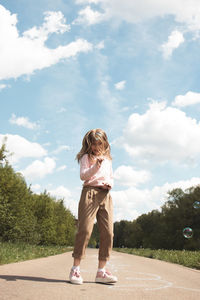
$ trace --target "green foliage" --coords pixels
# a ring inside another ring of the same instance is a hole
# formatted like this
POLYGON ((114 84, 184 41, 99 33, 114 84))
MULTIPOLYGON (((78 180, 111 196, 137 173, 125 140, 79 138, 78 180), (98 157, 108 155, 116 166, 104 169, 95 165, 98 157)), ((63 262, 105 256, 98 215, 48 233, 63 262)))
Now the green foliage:
POLYGON ((169 193, 169 199, 162 208, 162 213, 164 217, 165 222, 168 226, 165 229, 165 233, 168 238, 168 249, 179 249, 196 250, 200 248, 200 209, 194 209, 193 205, 195 201, 200 200, 200 186, 192 187, 184 192, 180 189, 176 189, 170 192, 169 193), (188 239, 184 238, 182 232, 185 227, 191 227, 194 233, 192 238, 188 239))
POLYGON ((99 246, 99 234, 98 225, 99 224, 95 223, 93 229, 93 230, 88 246, 92 248, 98 248, 99 246))
POLYGON ((26 243, 21 243, 23 242, 18 243, 4 242, 0 242, 0 265, 5 264, 17 262, 36 258, 45 257, 62 253, 67 252, 72 250, 72 248, 64 246, 52 245, 44 246, 46 245, 33 245, 26 243))
POLYGON ((0 152, 0 240, 2 241, 25 242, 35 244, 41 244, 48 245, 52 244, 59 245, 72 245, 74 241, 75 227, 75 219, 69 210, 65 208, 63 200, 56 200, 45 192, 39 195, 32 193, 31 189, 27 185, 21 174, 15 172, 6 159, 6 152, 5 145, 2 145, 0 152))
POLYGON ((1 164, 5 159, 6 161, 6 153, 5 155, 6 149, 6 145, 4 144, 3 143, 0 149, 0 160, 1 164))
POLYGON ((169 262, 180 264, 191 268, 200 269, 200 251, 189 251, 181 250, 183 251, 177 250, 164 250, 162 249, 154 250, 146 248, 146 249, 142 248, 138 249, 126 248, 115 248, 116 251, 140 256, 144 256, 144 257, 157 259, 169 262))
POLYGON ((114 247, 144 248, 159 249, 175 249, 180 250, 184 249, 189 250, 199 250, 200 246, 200 208, 195 209, 193 205, 195 201, 200 201, 200 186, 192 187, 184 192, 180 189, 174 189, 168 193, 168 199, 161 209, 161 212, 154 210, 147 214, 143 214, 131 222, 123 220, 114 224, 114 247), (193 238, 188 239, 183 236, 183 229, 186 227, 190 227, 193 231, 193 238))

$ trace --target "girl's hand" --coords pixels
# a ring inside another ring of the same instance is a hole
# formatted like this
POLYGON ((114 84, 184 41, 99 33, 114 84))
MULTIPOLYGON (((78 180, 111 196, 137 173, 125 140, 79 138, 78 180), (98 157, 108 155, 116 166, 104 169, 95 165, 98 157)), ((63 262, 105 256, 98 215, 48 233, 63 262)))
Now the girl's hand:
POLYGON ((104 159, 102 158, 97 158, 97 159, 96 163, 98 167, 100 167, 104 159))
POLYGON ((110 190, 111 188, 112 187, 108 184, 104 184, 102 187, 105 189, 110 190))

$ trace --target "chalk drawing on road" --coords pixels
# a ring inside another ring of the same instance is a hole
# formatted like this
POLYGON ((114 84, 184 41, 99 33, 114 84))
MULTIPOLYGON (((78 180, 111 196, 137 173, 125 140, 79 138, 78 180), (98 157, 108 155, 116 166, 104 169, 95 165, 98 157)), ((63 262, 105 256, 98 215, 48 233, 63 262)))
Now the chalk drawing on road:
POLYGON ((184 287, 178 286, 173 286, 173 288, 180 289, 184 289, 189 291, 198 292, 200 293, 200 289, 196 289, 184 287))
POLYGON ((110 269, 114 272, 116 273, 118 272, 122 272, 123 269, 123 272, 129 272, 128 269, 130 266, 131 265, 125 264, 119 264, 115 265, 114 263, 108 262, 107 264, 109 268, 110 269))
POLYGON ((145 290, 156 290, 163 289, 167 288, 172 287, 173 283, 169 281, 165 280, 162 279, 160 275, 155 274, 138 272, 134 272, 135 276, 133 277, 126 277, 127 283, 128 284, 109 286, 108 288, 112 289, 125 290, 132 290, 133 288, 137 288, 145 290))

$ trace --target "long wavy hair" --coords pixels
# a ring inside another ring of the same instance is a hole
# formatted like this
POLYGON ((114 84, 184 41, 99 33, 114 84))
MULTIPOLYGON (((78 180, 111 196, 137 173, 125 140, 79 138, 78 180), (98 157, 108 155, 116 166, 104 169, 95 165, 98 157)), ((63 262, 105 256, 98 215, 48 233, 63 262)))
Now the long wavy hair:
POLYGON ((93 129, 89 131, 85 134, 85 135, 82 142, 82 147, 78 154, 77 153, 76 158, 78 161, 79 162, 81 158, 82 158, 84 154, 88 154, 90 159, 93 159, 92 151, 92 147, 91 147, 94 142, 99 141, 102 143, 102 151, 101 155, 105 156, 109 159, 112 159, 110 152, 110 147, 106 133, 101 129, 93 129))

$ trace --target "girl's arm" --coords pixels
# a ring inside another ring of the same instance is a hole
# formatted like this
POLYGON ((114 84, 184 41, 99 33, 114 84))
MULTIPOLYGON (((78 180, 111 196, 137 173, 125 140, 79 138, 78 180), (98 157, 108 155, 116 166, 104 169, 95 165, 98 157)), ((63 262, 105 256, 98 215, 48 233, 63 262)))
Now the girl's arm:
POLYGON ((98 170, 99 170, 100 166, 97 162, 91 166, 90 167, 89 162, 88 155, 86 154, 81 158, 80 163, 80 176, 81 180, 88 180, 93 176, 95 175, 98 170))

